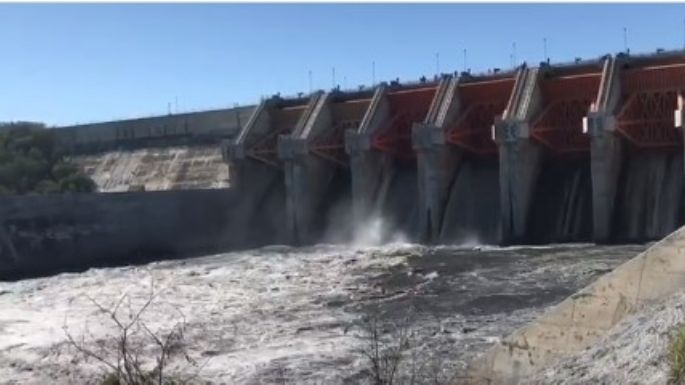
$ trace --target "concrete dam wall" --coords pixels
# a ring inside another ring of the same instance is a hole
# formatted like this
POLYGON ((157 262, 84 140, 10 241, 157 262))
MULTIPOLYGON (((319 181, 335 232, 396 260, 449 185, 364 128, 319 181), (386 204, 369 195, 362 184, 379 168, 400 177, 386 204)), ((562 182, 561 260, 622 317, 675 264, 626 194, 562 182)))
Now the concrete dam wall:
POLYGON ((222 160, 220 146, 215 145, 198 145, 154 147, 114 150, 99 153, 82 155, 74 155, 69 158, 82 170, 96 182, 99 192, 117 192, 135 189, 148 191, 167 190, 194 189, 227 188, 230 184, 229 165, 222 160))
POLYGON ((58 144, 82 170, 95 181, 100 192, 113 192, 143 189, 147 191, 189 189, 225 188, 230 185, 229 165, 222 160, 220 145, 221 141, 235 136, 250 117, 255 106, 170 115, 54 128, 58 144))
POLYGON ((226 109, 148 117, 143 118, 83 124, 55 128, 58 142, 61 148, 70 153, 78 154, 108 151, 123 148, 135 148, 146 147, 156 143, 182 143, 206 141, 215 142, 220 139, 233 137, 249 118, 255 106, 246 106, 226 109))
POLYGON ((0 197, 0 280, 17 278, 66 270, 78 270, 92 266, 141 262, 154 259, 185 257, 236 249, 240 249, 278 243, 279 218, 283 218, 276 207, 265 207, 257 196, 254 202, 248 202, 233 189, 114 193, 108 194, 79 194, 0 197), (250 229, 256 228, 264 230, 258 233, 250 229), (261 212, 259 206, 268 211, 261 212))
POLYGON ((283 196, 273 190, 273 201, 285 206, 288 240, 295 244, 318 242, 333 228, 348 234, 352 225, 382 217, 386 239, 400 234, 407 239, 425 242, 537 243, 585 241, 608 242, 644 241, 660 238, 683 224, 683 136, 677 127, 680 90, 684 90, 685 61, 681 52, 643 56, 608 56, 595 60, 557 65, 543 63, 537 69, 523 66, 513 71, 477 76, 465 73, 407 84, 383 83, 373 90, 356 92, 322 91, 297 99, 274 98, 261 102, 235 139, 224 142, 224 159, 237 168, 252 170, 234 176, 238 185, 242 174, 254 178, 271 178, 282 185, 283 196))

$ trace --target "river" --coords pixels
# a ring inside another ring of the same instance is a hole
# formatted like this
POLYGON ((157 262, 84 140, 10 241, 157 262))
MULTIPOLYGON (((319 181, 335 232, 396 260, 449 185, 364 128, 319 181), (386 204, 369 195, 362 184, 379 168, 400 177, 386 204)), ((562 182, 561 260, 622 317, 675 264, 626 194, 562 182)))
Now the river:
MULTIPOLYGON (((119 308, 123 313, 140 308, 153 293, 154 299, 140 318, 150 330, 161 333, 184 319, 187 350, 195 365, 177 357, 170 365, 170 370, 195 374, 204 381, 231 384, 364 384, 369 363, 362 352, 369 346, 368 325, 378 319, 382 347, 392 347, 400 332, 405 332, 407 345, 401 371, 406 374, 419 366, 444 378, 458 375, 469 359, 592 280, 645 249, 644 245, 599 246, 580 244, 504 248, 476 245, 446 246, 426 246, 397 242, 380 246, 348 245, 320 245, 302 248, 276 246, 191 259, 149 263, 145 265, 94 269, 14 282, 0 282, 0 382, 8 384, 77 384, 94 382, 101 369, 96 360, 83 360, 66 340, 67 333, 84 345, 98 346, 117 334, 116 328, 92 301, 111 310, 125 294, 119 308)), ((152 349, 151 342, 140 349, 152 349)))

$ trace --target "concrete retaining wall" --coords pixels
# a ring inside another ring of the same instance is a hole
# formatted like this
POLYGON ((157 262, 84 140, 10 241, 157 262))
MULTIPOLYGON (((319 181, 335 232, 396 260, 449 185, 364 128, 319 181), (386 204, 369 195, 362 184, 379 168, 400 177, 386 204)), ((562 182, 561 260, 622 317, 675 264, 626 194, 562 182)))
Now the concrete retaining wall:
POLYGON ((474 362, 469 371, 471 384, 525 384, 527 376, 560 358, 578 352, 595 343, 611 328, 626 316, 644 305, 663 298, 685 287, 685 226, 631 260, 625 263, 551 309, 536 321, 507 337, 474 362))
POLYGON ((0 279, 17 278, 21 276, 44 274, 60 270, 80 269, 103 264, 121 264, 161 258, 184 257, 217 251, 238 249, 275 243, 271 232, 260 232, 253 229, 268 228, 268 223, 252 223, 256 221, 274 221, 269 216, 253 217, 242 211, 245 201, 230 189, 209 190, 165 191, 138 193, 82 194, 0 197, 0 279))

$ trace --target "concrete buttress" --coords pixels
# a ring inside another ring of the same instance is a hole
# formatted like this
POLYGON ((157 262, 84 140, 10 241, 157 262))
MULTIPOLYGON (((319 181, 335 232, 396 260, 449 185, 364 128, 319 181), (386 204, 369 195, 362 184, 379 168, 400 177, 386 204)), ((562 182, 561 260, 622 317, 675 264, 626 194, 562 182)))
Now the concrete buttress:
POLYGON ((596 102, 585 121, 585 129, 590 137, 591 149, 591 168, 593 212, 593 241, 601 243, 610 241, 612 228, 618 181, 621 169, 622 157, 622 141, 615 131, 615 121, 614 112, 620 95, 619 67, 617 58, 609 58, 605 61, 600 88, 596 102))
POLYGON ((278 136, 278 155, 283 162, 286 193, 286 224, 291 242, 295 244, 304 244, 316 242, 319 238, 321 230, 320 222, 322 214, 316 210, 326 198, 325 189, 328 185, 327 180, 333 177, 332 166, 324 160, 312 155, 309 150, 309 139, 315 135, 331 129, 332 125, 330 106, 330 94, 319 92, 313 95, 297 126, 291 134, 278 136))
POLYGON ((457 91, 458 78, 450 76, 442 78, 437 92, 425 121, 421 123, 415 123, 412 129, 412 143, 417 155, 419 214, 419 239, 425 242, 435 241, 439 236, 445 209, 448 199, 450 184, 457 170, 461 156, 461 151, 453 149, 446 141, 445 135, 446 123, 454 120, 460 109, 457 91))
POLYGON ((376 151, 371 151, 371 137, 373 133, 389 116, 389 105, 386 95, 386 84, 381 84, 376 89, 368 109, 358 129, 345 131, 345 148, 350 158, 350 166, 352 185, 353 216, 356 223, 362 223, 369 219, 374 212, 373 202, 380 188, 380 177, 383 169, 382 154, 376 151))
POLYGON ((534 185, 539 173, 540 167, 541 150, 536 143, 531 142, 529 132, 529 121, 539 108, 540 98, 538 86, 538 69, 523 69, 517 78, 510 105, 511 111, 500 120, 495 122, 495 140, 498 146, 499 153, 500 195, 502 228, 501 243, 510 243, 522 240, 525 236, 529 210, 531 204, 534 185))

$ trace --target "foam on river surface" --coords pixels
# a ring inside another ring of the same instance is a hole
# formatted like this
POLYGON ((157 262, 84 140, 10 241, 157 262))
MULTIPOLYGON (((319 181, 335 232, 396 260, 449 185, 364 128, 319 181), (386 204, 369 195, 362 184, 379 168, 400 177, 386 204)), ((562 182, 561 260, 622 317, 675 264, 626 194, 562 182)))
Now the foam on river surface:
POLYGON ((374 314, 390 319, 402 319, 409 308, 415 309, 414 326, 421 353, 445 357, 445 370, 460 370, 463 362, 539 314, 542 310, 643 249, 639 246, 600 247, 588 245, 560 245, 533 248, 461 247, 449 246, 429 247, 400 243, 374 247, 321 245, 305 248, 278 246, 180 261, 168 261, 134 267, 106 268, 0 284, 0 378, 6 383, 37 384, 84 383, 99 372, 95 362, 73 364, 71 354, 65 343, 64 325, 73 335, 80 336, 85 327, 98 339, 113 332, 86 296, 110 306, 124 293, 131 295, 133 308, 147 300, 151 278, 157 295, 144 319, 152 329, 170 327, 178 318, 177 308, 183 313, 188 324, 186 339, 191 342, 191 353, 202 364, 201 377, 212 382, 235 384, 278 383, 283 376, 288 384, 339 384, 357 382, 365 363, 359 352, 364 343, 356 325, 362 317, 374 314))

